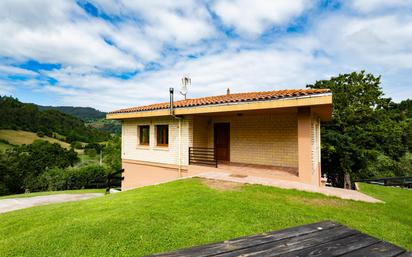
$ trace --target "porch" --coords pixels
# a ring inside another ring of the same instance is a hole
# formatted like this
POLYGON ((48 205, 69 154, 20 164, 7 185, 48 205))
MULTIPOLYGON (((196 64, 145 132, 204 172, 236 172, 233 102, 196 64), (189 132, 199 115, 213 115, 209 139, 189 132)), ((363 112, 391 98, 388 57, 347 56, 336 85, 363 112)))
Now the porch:
POLYGON ((242 163, 218 162, 217 166, 201 164, 189 164, 188 169, 189 174, 193 175, 202 174, 206 174, 211 172, 216 173, 220 173, 224 176, 235 178, 242 178, 255 177, 280 180, 295 181, 300 181, 297 173, 297 169, 281 167, 265 165, 261 165, 242 163))
POLYGON ((295 181, 320 186, 320 125, 318 112, 309 107, 301 107, 299 108, 286 108, 271 110, 250 111, 195 115, 190 118, 192 122, 189 131, 190 143, 188 153, 188 173, 193 174, 212 171, 226 173, 232 176, 242 177, 251 176, 295 181))

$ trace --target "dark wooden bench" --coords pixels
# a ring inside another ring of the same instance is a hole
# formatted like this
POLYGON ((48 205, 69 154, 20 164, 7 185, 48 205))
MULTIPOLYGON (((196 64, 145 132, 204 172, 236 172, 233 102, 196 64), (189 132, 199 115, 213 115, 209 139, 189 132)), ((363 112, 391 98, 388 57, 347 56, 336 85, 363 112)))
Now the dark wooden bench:
POLYGON ((191 256, 201 257, 212 256, 226 257, 241 256, 282 256, 286 257, 307 256, 314 256, 318 257, 323 256, 366 257, 372 256, 381 257, 387 256, 412 257, 412 253, 392 244, 388 243, 337 223, 329 221, 325 221, 286 229, 282 230, 234 239, 191 248, 174 251, 174 252, 151 255, 160 257, 191 256))

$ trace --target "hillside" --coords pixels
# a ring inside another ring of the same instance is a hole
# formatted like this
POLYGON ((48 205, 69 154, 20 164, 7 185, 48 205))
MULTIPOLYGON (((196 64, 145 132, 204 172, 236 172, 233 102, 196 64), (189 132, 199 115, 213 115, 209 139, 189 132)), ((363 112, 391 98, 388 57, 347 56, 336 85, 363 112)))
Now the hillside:
POLYGON ((119 135, 121 134, 121 124, 119 121, 115 120, 107 120, 104 118, 102 119, 100 119, 89 121, 86 122, 86 125, 97 129, 101 131, 104 131, 109 133, 113 133, 119 135))
POLYGON ((40 110, 55 110, 77 117, 85 122, 86 125, 101 131, 109 133, 120 134, 121 130, 120 122, 112 120, 105 120, 106 113, 95 109, 90 107, 83 107, 61 106, 43 106, 37 105, 40 110))
POLYGON ((408 249, 412 248, 410 232, 412 228, 411 205, 411 191, 402 189, 361 184, 361 191, 385 201, 385 204, 375 204, 344 200, 313 193, 253 185, 234 185, 223 187, 211 182, 198 179, 186 179, 159 185, 146 187, 83 201, 42 206, 0 214, 0 252, 7 256, 139 256, 209 243, 326 220, 332 220, 373 236, 408 249))
POLYGON ((104 141, 111 137, 109 133, 85 125, 84 121, 79 118, 59 111, 54 109, 41 110, 34 104, 23 103, 14 97, 0 96, 0 129, 8 129, 29 131, 46 135, 51 137, 53 133, 57 133, 65 137, 67 142, 79 141, 86 142, 104 141))
POLYGON ((83 107, 63 106, 45 106, 37 105, 39 110, 41 111, 46 110, 55 110, 77 117, 82 120, 87 121, 101 119, 105 118, 106 113, 95 109, 90 107, 83 107))
POLYGON ((63 148, 70 149, 70 144, 57 139, 46 136, 40 137, 35 133, 33 132, 24 131, 12 130, 7 130, 1 129, 0 132, 0 140, 4 140, 3 143, 5 145, 4 141, 8 142, 10 145, 14 145, 31 144, 36 140, 42 140, 47 141, 51 143, 57 143, 63 147, 63 148))

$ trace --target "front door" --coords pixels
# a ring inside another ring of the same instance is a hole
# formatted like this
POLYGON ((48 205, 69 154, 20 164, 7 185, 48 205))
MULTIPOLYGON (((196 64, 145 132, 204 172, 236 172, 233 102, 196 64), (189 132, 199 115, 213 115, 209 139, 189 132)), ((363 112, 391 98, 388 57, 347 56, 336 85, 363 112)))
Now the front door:
POLYGON ((217 123, 215 124, 214 125, 214 144, 216 152, 216 157, 218 161, 230 161, 230 124, 228 123, 217 123))

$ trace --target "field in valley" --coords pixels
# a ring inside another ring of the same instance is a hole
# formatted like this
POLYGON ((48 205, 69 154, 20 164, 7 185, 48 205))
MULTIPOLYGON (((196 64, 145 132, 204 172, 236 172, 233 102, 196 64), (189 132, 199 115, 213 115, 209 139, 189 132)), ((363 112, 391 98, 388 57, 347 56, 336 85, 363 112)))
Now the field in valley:
POLYGON ((61 141, 57 139, 45 136, 44 137, 40 137, 35 133, 26 131, 16 130, 6 130, 2 129, 4 130, 0 130, 0 139, 5 140, 10 144, 13 145, 31 144, 32 143, 36 140, 43 140, 47 141, 51 143, 57 143, 61 145, 63 147, 68 149, 70 148, 70 144, 66 142, 61 141))

